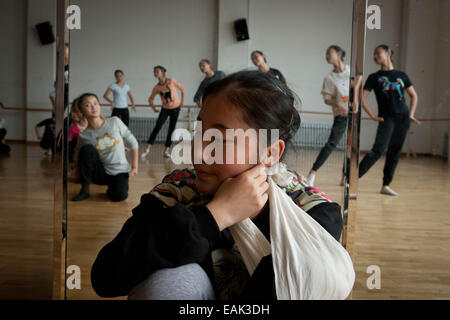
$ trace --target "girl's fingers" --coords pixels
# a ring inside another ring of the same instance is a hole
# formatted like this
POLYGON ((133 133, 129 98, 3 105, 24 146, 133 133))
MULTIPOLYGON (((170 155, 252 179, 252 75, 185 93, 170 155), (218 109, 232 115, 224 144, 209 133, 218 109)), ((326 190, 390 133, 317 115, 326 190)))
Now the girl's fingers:
POLYGON ((258 186, 267 181, 267 175, 263 174, 261 174, 261 175, 255 178, 255 184, 258 186))
POLYGON ((259 184, 259 188, 260 194, 263 194, 267 192, 269 188, 269 183, 267 182, 263 182, 260 186, 259 184))

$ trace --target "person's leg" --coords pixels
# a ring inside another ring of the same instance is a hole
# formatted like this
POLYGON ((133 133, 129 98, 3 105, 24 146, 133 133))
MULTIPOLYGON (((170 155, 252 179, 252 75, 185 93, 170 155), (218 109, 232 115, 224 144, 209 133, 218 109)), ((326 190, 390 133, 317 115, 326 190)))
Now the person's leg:
POLYGON ((163 108, 162 107, 155 126, 149 138, 147 143, 148 143, 147 147, 145 151, 141 156, 144 157, 148 154, 151 146, 154 142, 158 133, 169 115, 169 113, 167 109, 163 108))
POLYGON ((169 127, 166 139, 165 146, 166 147, 165 152, 165 156, 167 156, 168 152, 169 149, 172 143, 172 135, 175 129, 176 125, 179 115, 180 112, 180 108, 175 108, 177 109, 170 110, 170 115, 169 127))
POLYGON ((129 126, 129 109, 127 108, 123 110, 122 116, 122 120, 127 127, 129 126))
POLYGON ((107 195, 110 200, 116 202, 125 200, 128 197, 129 183, 128 173, 123 173, 113 176, 108 176, 108 184, 107 195))
POLYGON ((383 186, 389 186, 392 181, 401 153, 410 126, 410 122, 409 115, 404 115, 396 117, 395 127, 389 144, 384 169, 383 186))
POLYGON ((106 184, 107 180, 107 176, 96 149, 93 145, 88 144, 85 145, 79 150, 78 165, 79 178, 82 185, 80 192, 77 196, 72 199, 72 201, 81 201, 86 199, 90 196, 89 191, 89 183, 95 183, 101 185, 106 184))
POLYGON ((379 123, 373 148, 368 152, 361 162, 359 166, 359 179, 367 173, 367 172, 376 162, 383 154, 387 148, 394 129, 394 122, 392 118, 384 118, 384 122, 379 123))
POLYGON ((325 162, 336 147, 339 143, 347 127, 347 118, 342 116, 335 116, 334 121, 329 138, 326 144, 322 149, 313 165, 308 177, 308 184, 313 185, 314 183, 315 174, 325 162))
POLYGON ((7 132, 6 129, 2 128, 1 130, 0 128, 0 144, 4 139, 5 137, 7 132))
POLYGON ((114 108, 113 109, 111 114, 111 118, 112 117, 116 116, 120 118, 118 110, 120 109, 114 108))
POLYGON ((213 287, 205 271, 198 264, 194 263, 174 268, 161 269, 152 274, 145 280, 136 286, 128 295, 128 300, 215 300, 215 295, 213 287))

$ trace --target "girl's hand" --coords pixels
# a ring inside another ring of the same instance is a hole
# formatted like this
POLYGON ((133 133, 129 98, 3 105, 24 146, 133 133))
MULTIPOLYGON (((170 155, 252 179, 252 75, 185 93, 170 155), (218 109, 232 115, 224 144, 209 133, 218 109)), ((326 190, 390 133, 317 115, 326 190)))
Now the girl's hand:
POLYGON ((380 117, 376 117, 375 116, 371 117, 372 120, 376 122, 384 122, 384 118, 380 117))
POLYGON ((412 114, 410 117, 410 119, 412 122, 418 124, 416 125, 421 125, 421 121, 417 120, 412 114))
POLYGON ((153 106, 152 107, 153 111, 156 113, 160 112, 153 106))
POLYGON ((136 112, 136 108, 135 105, 132 105, 132 108, 134 112, 136 112))
POLYGON ((338 108, 339 112, 343 115, 346 115, 347 117, 348 113, 348 108, 344 105, 340 103, 338 104, 338 108))
POLYGON ((111 109, 114 109, 115 105, 114 102, 111 102, 111 109))
POLYGON ((261 211, 265 205, 268 199, 267 191, 269 187, 267 180, 267 176, 264 164, 260 164, 234 178, 230 178, 223 182, 217 191, 213 199, 207 206, 214 217, 221 231, 249 217, 255 218, 261 211))
POLYGON ((129 178, 133 178, 132 177, 137 175, 138 173, 138 169, 134 167, 133 167, 129 173, 128 176, 129 174, 129 178))

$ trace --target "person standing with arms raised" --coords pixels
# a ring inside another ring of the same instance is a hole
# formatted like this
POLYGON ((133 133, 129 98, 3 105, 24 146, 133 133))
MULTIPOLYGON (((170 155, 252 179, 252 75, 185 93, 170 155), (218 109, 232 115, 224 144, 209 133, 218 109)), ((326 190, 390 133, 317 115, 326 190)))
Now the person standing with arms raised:
POLYGON ((151 147, 155 140, 158 133, 167 119, 170 118, 169 128, 165 144, 164 158, 170 158, 169 149, 172 143, 171 137, 174 130, 180 113, 180 109, 184 104, 184 98, 185 90, 183 86, 173 78, 166 78, 166 69, 162 66, 159 65, 154 67, 154 76, 158 79, 158 83, 154 87, 148 101, 154 112, 158 112, 153 103, 156 96, 160 95, 162 104, 161 113, 160 113, 155 126, 149 138, 146 150, 141 154, 141 158, 145 158, 149 153, 151 147), (181 101, 178 95, 176 89, 180 90, 181 94, 181 101))
POLYGON ((330 136, 327 142, 320 152, 308 176, 307 182, 310 186, 314 185, 316 173, 325 162, 339 143, 346 130, 347 122, 349 94, 350 80, 350 67, 344 64, 345 51, 340 47, 336 45, 332 45, 327 50, 326 55, 326 59, 329 64, 333 65, 333 71, 326 76, 323 82, 322 93, 324 102, 332 108, 334 120, 330 136))
POLYGON ((210 61, 207 59, 202 59, 199 63, 199 67, 201 71, 201 72, 205 74, 205 78, 204 79, 200 84, 198 89, 195 95, 194 96, 194 101, 197 105, 197 106, 201 107, 201 99, 205 90, 208 85, 218 80, 225 78, 225 74, 224 72, 219 70, 215 71, 212 69, 210 61))
POLYGON ((253 63, 261 72, 270 74, 279 80, 285 83, 287 82, 281 72, 277 69, 269 67, 267 63, 267 60, 263 52, 259 51, 260 50, 256 50, 251 53, 251 59, 253 63))

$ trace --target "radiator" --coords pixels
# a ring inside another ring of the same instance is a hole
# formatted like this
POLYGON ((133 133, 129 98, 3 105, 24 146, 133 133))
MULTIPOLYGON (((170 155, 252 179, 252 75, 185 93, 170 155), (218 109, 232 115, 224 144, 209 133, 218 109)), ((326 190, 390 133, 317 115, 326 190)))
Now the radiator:
MULTIPOLYGON (((316 149, 322 148, 328 140, 331 130, 332 124, 314 123, 302 123, 292 142, 294 146, 298 147, 316 149)), ((130 129, 138 141, 142 142, 147 141, 156 123, 157 118, 147 117, 131 117, 129 124, 130 129)), ((163 126, 156 138, 156 142, 165 142, 169 124, 169 118, 163 126)), ((181 117, 181 114, 176 127, 177 128, 188 128, 189 122, 188 117, 181 117)), ((346 145, 346 134, 344 134, 337 148, 339 150, 345 150, 346 145)), ((191 129, 193 126, 193 120, 191 120, 191 129)), ((194 119, 196 118, 192 117, 190 118, 194 119)))

